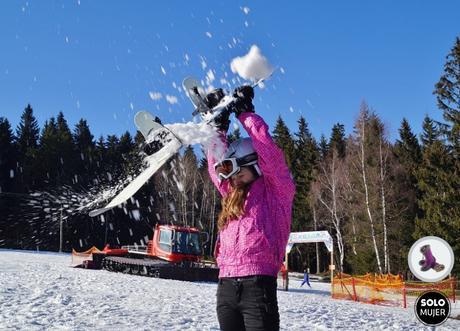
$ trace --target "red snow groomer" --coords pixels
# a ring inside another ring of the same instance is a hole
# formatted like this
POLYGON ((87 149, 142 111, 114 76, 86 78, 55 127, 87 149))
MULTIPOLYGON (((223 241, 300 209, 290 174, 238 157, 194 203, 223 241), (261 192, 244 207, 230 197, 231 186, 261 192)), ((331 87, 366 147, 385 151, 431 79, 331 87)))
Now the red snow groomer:
POLYGON ((203 260, 201 238, 202 232, 195 228, 170 225, 159 225, 157 224, 154 231, 153 239, 149 241, 147 246, 124 246, 120 249, 109 248, 108 246, 102 251, 96 252, 92 252, 92 266, 116 272, 162 278, 190 281, 217 281, 218 277, 218 269, 209 262, 203 260))

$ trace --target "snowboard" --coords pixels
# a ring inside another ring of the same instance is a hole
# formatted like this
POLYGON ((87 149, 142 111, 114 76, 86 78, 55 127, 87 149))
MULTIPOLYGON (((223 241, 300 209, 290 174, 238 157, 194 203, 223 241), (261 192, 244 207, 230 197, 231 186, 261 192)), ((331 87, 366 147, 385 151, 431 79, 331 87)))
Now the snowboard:
MULTIPOLYGON (((104 207, 94 210, 88 214, 92 217, 97 216, 123 203, 133 196, 166 162, 180 150, 182 143, 172 131, 162 125, 157 117, 146 111, 141 111, 136 114, 134 120, 136 127, 140 131, 149 147, 153 148, 153 152, 143 160, 147 163, 147 167, 136 177, 119 193, 104 207)), ((221 102, 212 109, 209 108, 204 101, 205 91, 196 78, 186 77, 182 83, 184 90, 189 98, 194 107, 193 116, 200 115, 201 121, 211 126, 215 126, 213 121, 237 99, 230 95, 225 95, 221 102)))
POLYGON ((136 177, 104 207, 94 210, 89 213, 89 217, 95 217, 121 204, 129 199, 173 156, 177 153, 182 146, 181 141, 170 130, 165 127, 149 112, 141 111, 136 114, 134 120, 136 126, 143 136, 148 144, 156 149, 154 153, 144 158, 147 167, 136 177))
POLYGON ((211 111, 204 101, 204 97, 205 93, 203 88, 199 82, 195 78, 191 77, 186 77, 183 81, 182 85, 184 90, 195 108, 194 113, 193 111, 192 116, 199 114, 207 113, 211 112, 211 111))

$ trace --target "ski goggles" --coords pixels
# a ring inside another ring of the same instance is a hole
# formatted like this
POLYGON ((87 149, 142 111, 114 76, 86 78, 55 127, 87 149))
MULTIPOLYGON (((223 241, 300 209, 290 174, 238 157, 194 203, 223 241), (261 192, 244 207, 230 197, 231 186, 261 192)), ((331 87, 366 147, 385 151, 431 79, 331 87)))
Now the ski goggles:
POLYGON ((232 176, 236 174, 240 171, 242 166, 246 166, 253 165, 257 164, 257 153, 253 153, 240 158, 228 158, 221 161, 215 164, 214 168, 217 174, 220 179, 228 179, 232 176))

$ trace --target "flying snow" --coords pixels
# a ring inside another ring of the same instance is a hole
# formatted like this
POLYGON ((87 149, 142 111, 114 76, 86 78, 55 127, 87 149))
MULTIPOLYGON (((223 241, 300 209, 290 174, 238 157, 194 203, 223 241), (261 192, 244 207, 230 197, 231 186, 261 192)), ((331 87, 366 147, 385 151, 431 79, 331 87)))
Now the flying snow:
POLYGON ((162 94, 158 92, 149 92, 149 95, 151 99, 155 101, 160 99, 162 98, 162 94))
POLYGON ((263 56, 259 48, 255 45, 253 45, 247 54, 241 57, 234 58, 231 62, 231 68, 232 72, 236 73, 244 79, 250 80, 256 82, 262 79, 269 77, 272 73, 274 69, 272 65, 268 62, 267 58, 263 56))
POLYGON ((204 57, 201 57, 201 59, 200 63, 203 70, 205 70, 207 66, 207 65, 206 61, 204 57))
POLYGON ((213 70, 210 69, 207 73, 206 76, 206 82, 207 84, 211 84, 215 79, 215 76, 213 70))
POLYGON ((142 218, 141 217, 139 209, 136 209, 131 211, 133 218, 137 221, 138 221, 142 218))
POLYGON ((223 142, 219 139, 219 135, 217 131, 212 127, 204 122, 197 123, 190 122, 184 123, 166 124, 165 126, 169 129, 181 140, 184 145, 190 145, 199 144, 203 145, 205 150, 212 150, 214 155, 219 158, 223 154, 225 150, 225 146, 223 142))
POLYGON ((165 97, 168 103, 172 105, 175 104, 179 103, 178 102, 178 101, 177 97, 169 95, 165 95, 167 96, 165 97))

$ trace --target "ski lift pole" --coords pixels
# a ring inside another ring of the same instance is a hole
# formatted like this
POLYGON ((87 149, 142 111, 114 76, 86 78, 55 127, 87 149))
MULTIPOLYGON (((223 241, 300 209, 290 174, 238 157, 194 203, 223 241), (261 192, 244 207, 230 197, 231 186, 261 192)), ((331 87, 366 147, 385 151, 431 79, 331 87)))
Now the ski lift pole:
POLYGON ((288 259, 289 253, 286 249, 285 258, 285 278, 286 276, 285 283, 285 291, 288 291, 289 287, 289 270, 288 259))
POLYGON ((59 252, 62 253, 63 235, 63 216, 62 218, 63 210, 63 206, 61 202, 60 215, 60 231, 59 248, 59 252))
POLYGON ((333 283, 334 275, 333 277, 334 271, 334 247, 332 244, 331 254, 330 252, 331 258, 330 272, 331 274, 331 287, 333 287, 333 283))

